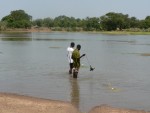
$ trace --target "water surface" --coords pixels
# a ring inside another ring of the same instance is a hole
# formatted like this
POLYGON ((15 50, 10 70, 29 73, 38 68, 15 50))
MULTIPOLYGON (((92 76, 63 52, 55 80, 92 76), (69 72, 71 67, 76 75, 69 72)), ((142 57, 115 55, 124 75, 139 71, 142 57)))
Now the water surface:
POLYGON ((31 96, 43 98, 67 101, 70 101, 82 111, 88 111, 94 106, 103 104, 107 104, 116 107, 121 107, 126 108, 150 110, 150 97, 149 99, 150 91, 150 39, 148 35, 104 35, 96 33, 67 33, 54 32, 50 33, 1 33, 0 36, 0 92, 8 92, 31 96), (81 60, 82 66, 80 70, 78 79, 73 79, 68 73, 69 65, 67 61, 67 53, 66 49, 73 40, 77 44, 81 44, 81 54, 86 53, 87 57, 85 57, 81 60), (94 71, 90 71, 89 64, 96 68, 94 71))

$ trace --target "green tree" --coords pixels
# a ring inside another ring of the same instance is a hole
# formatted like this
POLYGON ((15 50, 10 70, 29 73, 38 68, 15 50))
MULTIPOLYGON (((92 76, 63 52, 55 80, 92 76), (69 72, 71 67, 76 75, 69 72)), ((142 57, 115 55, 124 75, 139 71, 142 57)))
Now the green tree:
POLYGON ((150 28, 150 16, 147 16, 144 20, 140 20, 139 23, 139 28, 143 29, 147 29, 150 28))
POLYGON ((43 26, 45 27, 49 27, 50 28, 54 26, 54 24, 53 19, 49 18, 44 18, 43 21, 43 26))
POLYGON ((32 24, 35 26, 42 27, 43 25, 43 20, 41 19, 37 19, 33 21, 32 20, 32 24))
POLYGON ((85 21, 85 25, 84 29, 88 31, 99 30, 100 30, 100 22, 99 24, 100 20, 100 19, 95 17, 91 18, 87 17, 85 21))
POLYGON ((59 16, 54 19, 54 26, 57 27, 62 27, 66 28, 71 26, 70 19, 70 18, 64 15, 60 16, 59 16))
POLYGON ((30 28, 31 26, 32 16, 31 16, 24 12, 26 11, 22 10, 14 10, 16 11, 11 11, 10 15, 8 15, 2 18, 2 22, 3 21, 7 22, 7 27, 14 28, 30 28))
MULTIPOLYGON (((74 17, 68 17, 64 15, 60 16, 59 16, 54 19, 54 27, 56 28, 60 28, 61 30, 64 29, 68 31, 75 31, 79 29, 77 27, 81 25, 77 24, 77 21, 74 17)), ((77 20, 79 21, 81 20, 79 19, 77 20)))
POLYGON ((147 16, 144 21, 144 26, 142 26, 146 29, 150 28, 150 16, 147 16))
POLYGON ((5 30, 6 30, 7 26, 7 23, 5 22, 1 22, 0 20, 0 31, 5 30))
POLYGON ((137 17, 131 17, 129 20, 129 25, 130 23, 129 27, 132 28, 139 28, 139 22, 141 22, 137 19, 135 18, 137 17))
POLYGON ((83 27, 83 20, 82 20, 79 18, 77 18, 76 21, 76 27, 83 27))
POLYGON ((123 15, 122 13, 118 13, 110 12, 111 13, 107 13, 106 15, 100 17, 100 22, 103 30, 109 30, 107 31, 116 30, 118 28, 121 30, 127 28, 129 28, 129 22, 128 24, 129 20, 128 15, 123 15))

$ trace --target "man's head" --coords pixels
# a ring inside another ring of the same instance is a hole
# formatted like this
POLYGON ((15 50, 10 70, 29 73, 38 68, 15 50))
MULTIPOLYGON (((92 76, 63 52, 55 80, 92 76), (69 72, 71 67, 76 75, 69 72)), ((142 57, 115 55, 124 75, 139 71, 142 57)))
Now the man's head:
POLYGON ((77 47, 78 51, 79 50, 81 49, 81 45, 78 44, 77 47))
POLYGON ((75 45, 75 43, 73 42, 71 42, 70 47, 74 47, 75 45))

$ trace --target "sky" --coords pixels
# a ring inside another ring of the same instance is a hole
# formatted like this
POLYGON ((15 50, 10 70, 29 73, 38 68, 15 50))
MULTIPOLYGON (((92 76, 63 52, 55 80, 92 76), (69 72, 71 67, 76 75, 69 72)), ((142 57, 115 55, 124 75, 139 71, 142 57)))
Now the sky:
POLYGON ((46 17, 54 18, 63 15, 70 17, 73 17, 83 19, 87 17, 99 17, 104 15, 110 12, 120 13, 129 15, 129 17, 135 17, 138 19, 144 19, 147 17, 145 16, 150 16, 150 0, 0 0, 0 19, 1 19, 5 16, 9 15, 11 11, 20 10, 20 9, 25 11, 28 15, 31 15, 33 19, 39 19, 48 18, 46 17))

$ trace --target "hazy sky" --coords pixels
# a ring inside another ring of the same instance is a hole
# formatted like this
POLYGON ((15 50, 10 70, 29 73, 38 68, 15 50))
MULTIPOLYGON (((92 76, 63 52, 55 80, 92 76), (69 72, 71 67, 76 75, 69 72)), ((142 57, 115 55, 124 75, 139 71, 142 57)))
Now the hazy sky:
POLYGON ((106 14, 106 13, 111 12, 127 14, 131 17, 133 16, 137 18, 138 19, 145 19, 146 16, 150 16, 150 0, 0 0, 0 19, 5 16, 10 14, 11 11, 17 10, 21 9, 25 11, 25 12, 33 17, 33 19, 44 18, 49 17, 54 18, 58 16, 63 15, 70 17, 80 18, 93 17, 99 17, 106 14))

